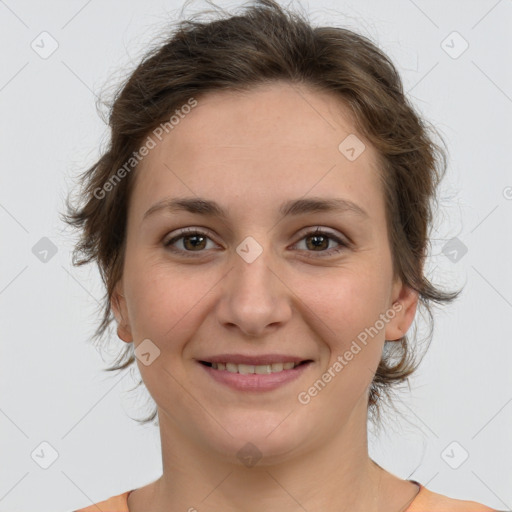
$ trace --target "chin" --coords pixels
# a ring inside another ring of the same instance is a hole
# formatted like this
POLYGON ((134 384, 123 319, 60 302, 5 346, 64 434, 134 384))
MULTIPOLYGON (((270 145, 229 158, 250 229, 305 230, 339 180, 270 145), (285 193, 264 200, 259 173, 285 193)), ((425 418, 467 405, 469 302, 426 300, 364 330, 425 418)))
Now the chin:
POLYGON ((274 413, 258 411, 250 412, 248 411, 230 418, 218 418, 219 423, 227 430, 220 432, 217 428, 215 436, 210 435, 204 441, 209 444, 210 449, 218 453, 220 458, 228 462, 251 467, 257 463, 260 466, 279 464, 302 452, 313 438, 312 433, 307 431, 307 422, 302 418, 294 417, 293 413, 287 417, 289 411, 282 413, 274 413))

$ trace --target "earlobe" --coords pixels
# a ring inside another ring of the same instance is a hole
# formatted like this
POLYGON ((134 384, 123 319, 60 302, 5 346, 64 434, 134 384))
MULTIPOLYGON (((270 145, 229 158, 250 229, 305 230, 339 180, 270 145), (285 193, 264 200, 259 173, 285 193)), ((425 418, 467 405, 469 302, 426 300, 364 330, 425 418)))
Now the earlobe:
POLYGON ((117 323, 117 334, 120 339, 128 343, 132 342, 133 340, 129 324, 125 298, 122 292, 122 284, 120 280, 115 287, 111 299, 111 308, 117 323))
MULTIPOLYGON (((394 313, 393 317, 386 326, 385 335, 385 340, 392 341, 398 340, 403 337, 413 322, 417 308, 419 297, 418 292, 410 287, 399 283, 397 290, 393 295, 394 299, 391 309, 394 313)), ((390 311, 389 318, 393 314, 390 311)))

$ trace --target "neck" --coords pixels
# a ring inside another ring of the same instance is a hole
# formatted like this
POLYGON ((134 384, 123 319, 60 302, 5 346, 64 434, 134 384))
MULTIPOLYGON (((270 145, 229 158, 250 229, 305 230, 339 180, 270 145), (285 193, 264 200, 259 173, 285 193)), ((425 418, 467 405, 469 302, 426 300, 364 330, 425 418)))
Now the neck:
POLYGON ((162 445, 163 474, 154 484, 151 510, 156 512, 172 510, 190 510, 235 512, 242 510, 249 512, 259 512, 263 509, 297 512, 298 508, 331 512, 343 510, 373 512, 385 510, 383 505, 384 491, 380 485, 384 471, 369 458, 367 443, 367 417, 366 402, 362 401, 345 423, 340 426, 329 439, 319 438, 301 444, 294 455, 284 454, 270 458, 264 457, 251 467, 245 466, 238 461, 227 458, 222 451, 212 451, 211 446, 202 445, 163 411, 159 411, 160 429, 162 445))

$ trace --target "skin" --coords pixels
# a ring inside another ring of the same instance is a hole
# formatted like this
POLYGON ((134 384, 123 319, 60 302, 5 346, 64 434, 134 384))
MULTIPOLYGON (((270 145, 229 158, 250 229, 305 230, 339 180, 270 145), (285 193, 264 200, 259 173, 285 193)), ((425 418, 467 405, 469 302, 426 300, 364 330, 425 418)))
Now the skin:
POLYGON ((136 347, 147 338, 159 348, 160 356, 147 366, 136 360, 144 382, 158 407, 164 472, 158 480, 133 492, 129 498, 130 512, 184 510, 224 512, 274 510, 294 512, 301 507, 309 511, 401 511, 417 495, 418 487, 383 470, 369 458, 367 440, 367 404, 369 387, 381 357, 384 341, 399 339, 412 324, 418 301, 418 294, 394 278, 385 217, 384 197, 374 149, 369 145, 355 161, 350 161, 337 149, 340 142, 355 131, 347 108, 333 95, 277 81, 244 93, 223 90, 198 98, 198 105, 141 161, 129 207, 124 268, 112 299, 120 339, 136 347), (273 391, 257 392, 236 391, 214 381, 196 360, 219 353, 284 353, 314 360, 299 378, 273 391), (308 405, 298 403, 297 394, 308 389, 349 347, 358 334, 374 324, 398 300, 402 308, 308 405), (345 198, 365 209, 367 217, 348 212, 317 212, 279 219, 278 208, 285 201, 313 196, 345 198), (228 211, 227 221, 194 213, 160 210, 143 219, 144 213, 161 199, 197 196, 215 201, 228 211), (172 246, 191 258, 173 252, 163 244, 190 226, 207 234, 196 249, 190 238, 177 240, 172 246), (264 250, 256 260, 248 264, 235 250, 248 235, 254 238, 264 250), (316 249, 310 234, 318 227, 352 243, 335 254, 331 252, 341 244, 329 237, 316 249), (255 445, 262 457, 254 467, 246 467, 236 454, 248 441, 255 445))

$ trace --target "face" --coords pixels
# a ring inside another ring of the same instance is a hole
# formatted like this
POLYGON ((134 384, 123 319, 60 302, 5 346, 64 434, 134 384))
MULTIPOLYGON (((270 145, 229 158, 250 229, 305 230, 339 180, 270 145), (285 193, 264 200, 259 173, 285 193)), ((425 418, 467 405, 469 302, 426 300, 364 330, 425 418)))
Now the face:
POLYGON ((365 430, 368 390, 381 357, 384 341, 401 338, 414 318, 417 296, 393 277, 383 195, 375 151, 367 142, 362 152, 346 107, 331 95, 278 82, 243 93, 215 92, 198 99, 198 103, 140 163, 129 208, 124 269, 112 300, 121 338, 147 354, 144 362, 137 360, 143 381, 158 406, 160 422, 174 436, 233 461, 244 443, 252 442, 268 461, 291 457, 338 438, 344 424, 365 430), (170 201, 203 199, 202 208, 190 201, 172 206, 170 201), (290 370, 278 365, 285 362, 303 363, 290 370), (254 363, 257 374, 245 375, 254 369, 236 363, 254 363))

